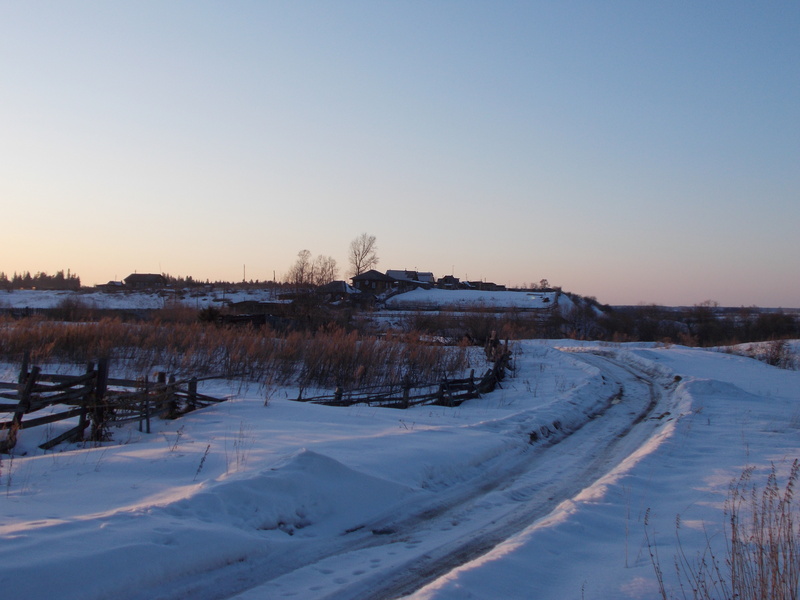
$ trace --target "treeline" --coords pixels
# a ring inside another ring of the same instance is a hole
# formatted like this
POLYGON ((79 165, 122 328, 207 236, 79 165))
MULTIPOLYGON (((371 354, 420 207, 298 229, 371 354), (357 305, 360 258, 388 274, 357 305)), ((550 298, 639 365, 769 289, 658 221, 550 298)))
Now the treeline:
POLYGON ((800 315, 780 310, 763 309, 756 307, 724 308, 713 302, 706 302, 690 307, 668 307, 649 305, 630 307, 612 307, 599 304, 594 298, 565 293, 572 301, 573 307, 566 311, 556 310, 540 313, 512 310, 499 313, 487 306, 484 310, 460 311, 417 312, 408 316, 408 327, 444 339, 460 339, 464 337, 474 343, 482 344, 494 330, 503 338, 520 339, 547 339, 570 338, 590 341, 671 343, 701 347, 731 345, 748 342, 793 339, 800 338, 800 315))
POLYGON ((50 275, 44 272, 38 272, 33 275, 27 271, 21 274, 15 273, 9 278, 4 272, 0 272, 0 289, 6 290, 23 289, 52 290, 76 290, 80 289, 81 285, 80 277, 69 270, 65 273, 62 269, 53 275, 50 275))
POLYGON ((603 329, 605 338, 617 341, 664 341, 693 346, 704 346, 727 345, 747 342, 796 338, 800 337, 800 323, 798 316, 782 310, 771 310, 754 307, 724 308, 711 300, 691 307, 679 308, 644 306, 617 308, 604 313, 596 322, 603 329))
POLYGON ((168 273, 161 273, 167 286, 177 289, 190 289, 203 287, 207 287, 231 289, 260 289, 289 287, 288 283, 277 282, 269 280, 262 280, 254 279, 239 281, 231 281, 203 279, 198 279, 191 276, 174 276, 168 273))

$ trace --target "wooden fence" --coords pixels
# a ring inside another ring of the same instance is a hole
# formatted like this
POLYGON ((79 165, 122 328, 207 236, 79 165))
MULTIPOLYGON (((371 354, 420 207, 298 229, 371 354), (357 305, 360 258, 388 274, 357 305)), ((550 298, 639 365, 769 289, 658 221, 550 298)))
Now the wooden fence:
POLYGON ((303 398, 301 393, 296 400, 333 406, 349 406, 357 404, 403 409, 418 405, 435 405, 455 407, 469 399, 479 397, 494 390, 505 377, 507 369, 512 371, 511 352, 506 349, 504 352, 499 353, 492 368, 488 369, 482 378, 476 380, 473 368, 469 378, 459 379, 445 379, 434 383, 412 384, 408 382, 392 387, 362 388, 355 390, 345 390, 338 385, 333 394, 303 398))
POLYGON ((180 381, 159 372, 156 381, 115 379, 109 377, 107 360, 101 359, 97 365, 89 363, 84 374, 75 376, 42 373, 39 367, 28 368, 29 358, 25 356, 17 383, 0 383, 0 413, 14 413, 10 420, 0 421, 0 453, 8 453, 14 448, 20 431, 68 419, 78 418, 77 425, 40 445, 41 449, 49 449, 60 443, 85 440, 100 441, 108 438, 108 429, 113 425, 134 421, 139 421, 139 429, 150 433, 150 419, 156 417, 173 419, 198 408, 224 400, 197 393, 198 378, 180 381), (90 429, 87 439, 86 428, 90 429))

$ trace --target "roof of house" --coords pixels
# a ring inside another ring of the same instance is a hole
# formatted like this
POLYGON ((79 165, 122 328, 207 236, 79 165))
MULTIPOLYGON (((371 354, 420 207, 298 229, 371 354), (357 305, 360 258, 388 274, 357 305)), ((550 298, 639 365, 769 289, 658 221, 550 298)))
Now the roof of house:
POLYGON ((348 284, 344 281, 338 280, 337 281, 333 281, 316 289, 317 293, 328 294, 356 294, 361 292, 348 284))
POLYGON ((135 273, 126 277, 124 281, 128 284, 135 283, 164 283, 165 281, 163 275, 159 274, 141 274, 135 273))
POLYGON ((386 275, 376 270, 373 269, 361 274, 351 278, 353 282, 360 281, 381 281, 385 282, 390 283, 397 281, 396 279, 388 275, 386 275))
POLYGON ((425 284, 432 284, 436 282, 432 272, 421 272, 410 270, 387 270, 386 274, 398 281, 405 282, 412 282, 418 284, 420 283, 425 284))

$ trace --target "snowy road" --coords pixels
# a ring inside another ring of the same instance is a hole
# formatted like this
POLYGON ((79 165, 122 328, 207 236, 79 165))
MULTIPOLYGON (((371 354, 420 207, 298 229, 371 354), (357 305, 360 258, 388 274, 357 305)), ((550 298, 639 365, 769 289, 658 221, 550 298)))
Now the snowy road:
MULTIPOLYGON (((653 416, 667 412, 668 393, 646 374, 611 357, 580 352, 577 357, 600 370, 606 382, 607 397, 602 410, 574 431, 550 429, 547 439, 539 430, 538 439, 526 452, 506 457, 503 464, 457 488, 438 493, 434 503, 408 507, 395 518, 373 522, 326 545, 315 559, 304 553, 276 565, 271 558, 267 565, 253 561, 209 575, 201 585, 192 584, 191 597, 211 599, 234 598, 241 600, 293 597, 333 600, 385 600, 411 594, 421 586, 485 552, 532 523, 547 516, 560 503, 571 498, 621 462, 650 436, 661 421, 653 416)), ((162 597, 182 597, 179 593, 162 597)))
POLYGON ((114 432, 114 439, 99 446, 70 445, 48 453, 37 449, 38 439, 58 432, 26 430, 15 457, 3 457, 0 474, 0 586, 27 600, 67 599, 96 600, 271 600, 281 598, 324 600, 413 598, 417 600, 601 598, 653 598, 658 594, 642 532, 648 514, 664 556, 670 556, 676 514, 680 514, 685 547, 705 548, 705 532, 718 530, 727 485, 749 463, 766 470, 797 457, 799 375, 729 354, 686 348, 635 344, 614 346, 566 341, 521 341, 515 349, 516 371, 503 388, 455 408, 429 406, 400 411, 363 406, 334 408, 291 401, 296 389, 278 390, 265 407, 262 391, 233 382, 209 383, 211 395, 232 395, 233 400, 171 421, 154 420, 152 435, 126 426, 114 432))

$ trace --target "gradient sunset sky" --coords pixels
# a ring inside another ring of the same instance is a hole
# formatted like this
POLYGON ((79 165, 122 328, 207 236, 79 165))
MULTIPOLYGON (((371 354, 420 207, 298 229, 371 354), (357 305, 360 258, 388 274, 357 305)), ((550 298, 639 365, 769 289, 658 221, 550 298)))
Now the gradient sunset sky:
POLYGON ((0 193, 3 229, 0 238, 0 272, 73 270, 86 285, 122 278, 135 271, 231 280, 258 279, 282 278, 301 249, 335 258, 345 277, 349 242, 363 231, 377 236, 381 270, 407 268, 519 286, 542 279, 609 304, 693 304, 712 299, 723 305, 800 307, 800 2, 703 2, 301 1, 0 1, 0 193))

